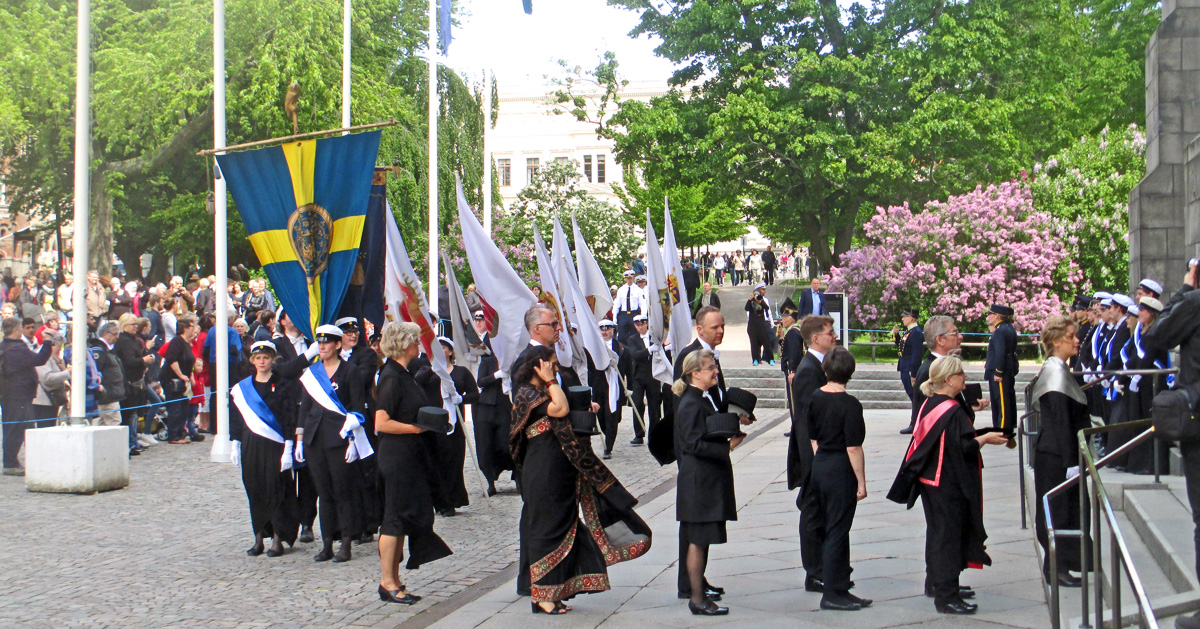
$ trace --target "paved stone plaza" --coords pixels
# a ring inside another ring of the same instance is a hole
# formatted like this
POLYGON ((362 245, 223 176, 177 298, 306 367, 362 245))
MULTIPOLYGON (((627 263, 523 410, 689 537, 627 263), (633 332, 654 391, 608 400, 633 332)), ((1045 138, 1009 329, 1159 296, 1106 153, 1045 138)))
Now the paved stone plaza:
MULTIPOLYGON (((426 598, 414 607, 381 604, 375 592, 379 569, 374 544, 356 546, 354 560, 345 564, 313 563, 316 544, 299 544, 281 558, 247 557, 243 551, 252 544, 245 498, 236 467, 208 463, 209 444, 158 445, 131 462, 132 484, 125 490, 90 496, 29 494, 20 478, 0 478, 0 527, 7 533, 0 543, 0 627, 184 626, 189 627, 327 627, 350 626, 525 627, 531 622, 569 626, 688 626, 751 621, 762 627, 810 623, 823 626, 888 627, 920 624, 936 627, 983 626, 1045 627, 1049 621, 1039 580, 1033 530, 1020 530, 1015 451, 992 447, 985 450, 985 515, 994 567, 966 573, 963 581, 979 590, 979 615, 969 619, 936 615, 931 600, 922 597, 924 526, 919 506, 910 512, 884 498, 908 439, 896 433, 908 421, 905 411, 868 411, 867 469, 870 495, 860 506, 851 537, 856 594, 877 601, 870 609, 855 613, 818 612, 819 595, 803 593, 797 534, 798 513, 783 480, 786 451, 784 410, 764 413, 734 457, 740 520, 730 526, 730 544, 714 547, 708 576, 729 591, 725 601, 734 611, 723 619, 695 619, 675 596, 674 466, 658 467, 643 447, 630 447, 628 412, 611 466, 634 495, 644 496, 639 511, 655 529, 654 547, 647 556, 611 569, 613 591, 574 599, 575 611, 561 620, 530 616, 527 599, 516 599, 512 578, 520 500, 509 481, 499 483, 503 494, 485 501, 477 475, 467 473, 472 505, 455 517, 437 520, 436 528, 456 554, 403 576, 410 589, 426 598)), ((730 326, 721 361, 728 367, 746 366, 744 327, 730 326)), ((764 377, 779 368, 763 366, 764 377)))

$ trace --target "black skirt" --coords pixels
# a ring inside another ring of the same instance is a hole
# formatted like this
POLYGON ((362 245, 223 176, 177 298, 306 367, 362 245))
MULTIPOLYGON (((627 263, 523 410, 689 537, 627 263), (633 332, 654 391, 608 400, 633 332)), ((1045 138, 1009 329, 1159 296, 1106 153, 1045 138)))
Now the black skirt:
POLYGON ((247 495, 253 531, 265 537, 279 536, 285 543, 294 544, 299 526, 299 515, 294 476, 291 470, 280 472, 284 444, 264 438, 249 430, 244 430, 241 437, 242 479, 247 495))
POLYGON ((425 433, 404 435, 382 434, 377 454, 379 470, 384 486, 384 513, 380 531, 381 535, 408 537, 409 557, 406 567, 412 569, 452 554, 450 548, 434 531, 433 497, 428 474, 436 473, 431 464, 432 435, 425 433))
POLYGON ((699 545, 723 544, 727 542, 727 524, 724 520, 714 522, 680 522, 680 529, 688 542, 699 545))

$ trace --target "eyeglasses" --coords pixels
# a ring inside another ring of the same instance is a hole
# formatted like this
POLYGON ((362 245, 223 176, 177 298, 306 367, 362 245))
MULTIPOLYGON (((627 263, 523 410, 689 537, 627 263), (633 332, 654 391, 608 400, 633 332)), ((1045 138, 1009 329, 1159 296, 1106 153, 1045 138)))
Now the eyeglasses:
POLYGON ((957 336, 961 338, 962 334, 956 330, 952 332, 949 332, 939 335, 938 338, 945 336, 957 336))
POLYGON ((535 326, 549 326, 553 329, 562 329, 562 324, 557 321, 547 323, 545 322, 536 324, 535 326))

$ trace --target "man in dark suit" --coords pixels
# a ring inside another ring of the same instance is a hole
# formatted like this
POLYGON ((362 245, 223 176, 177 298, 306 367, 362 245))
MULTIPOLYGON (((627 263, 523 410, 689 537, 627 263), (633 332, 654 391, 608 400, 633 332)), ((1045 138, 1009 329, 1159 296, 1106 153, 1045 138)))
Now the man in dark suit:
POLYGON ((701 284, 700 275, 692 261, 683 262, 683 268, 682 275, 688 304, 693 303, 701 284))
POLYGON ((480 358, 476 378, 480 391, 480 398, 476 410, 474 433, 479 466, 488 483, 487 495, 496 495, 495 482, 502 471, 514 469, 508 446, 512 406, 508 396, 503 393, 503 374, 492 348, 491 338, 487 335, 485 313, 480 309, 473 314, 474 324, 486 349, 480 358))
POLYGON ((761 257, 765 278, 766 285, 774 285, 775 274, 778 264, 776 257, 771 249, 767 248, 763 253, 761 257))
POLYGON ((799 308, 799 314, 801 319, 812 314, 823 315, 828 315, 827 305, 825 302, 825 292, 821 288, 821 278, 815 277, 812 281, 810 287, 802 290, 799 308))
POLYGON ((784 333, 780 357, 781 369, 787 381, 788 391, 788 398, 787 402, 789 413, 792 412, 792 402, 790 392, 790 388, 796 372, 805 353, 805 348, 797 317, 798 309, 791 299, 787 297, 780 307, 781 322, 784 333))
MULTIPOLYGON (((618 389, 616 410, 611 410, 609 404, 609 383, 604 372, 594 368, 589 363, 589 383, 593 390, 593 397, 600 405, 600 410, 597 415, 600 429, 604 435, 604 452, 601 458, 610 459, 612 450, 615 444, 625 398, 625 392, 620 380, 616 384, 618 389)), ((619 357, 623 356, 624 346, 615 338, 616 324, 607 318, 598 323, 601 334, 605 341, 605 347, 611 351, 618 361, 618 371, 620 371, 619 357)), ((621 371, 625 378, 630 377, 621 371)))
POLYGON ((717 293, 712 291, 712 286, 710 282, 705 282, 702 287, 702 291, 692 302, 693 320, 702 308, 710 306, 720 310, 721 306, 721 302, 717 293))
POLYGON ((1010 306, 993 303, 987 316, 987 321, 992 334, 989 342, 985 367, 984 379, 988 383, 993 417, 993 427, 1011 436, 1015 430, 1017 415, 1016 411, 1015 378, 1018 371, 1018 362, 1016 354, 1017 334, 1011 323, 1014 312, 1010 306))
POLYGON ((821 562, 824 537, 824 522, 816 516, 818 509, 809 507, 816 502, 816 492, 807 491, 814 455, 807 427, 808 406, 815 391, 828 382, 822 366, 825 355, 836 346, 837 336, 832 318, 817 315, 804 319, 800 326, 800 333, 809 347, 801 359, 791 385, 792 397, 791 430, 787 460, 787 480, 789 489, 801 488, 797 503, 801 513, 799 527, 802 562, 806 572, 805 589, 811 592, 824 592, 824 587, 821 562))
POLYGON ((644 427, 635 420, 634 430, 635 436, 630 445, 643 445, 646 432, 652 431, 662 417, 662 400, 660 383, 653 377, 651 359, 651 342, 648 330, 648 317, 642 313, 634 318, 635 334, 628 337, 622 356, 622 371, 629 374, 630 393, 636 414, 646 423, 644 427))
POLYGON ((744 308, 747 313, 747 331, 750 343, 750 349, 752 364, 756 367, 763 360, 774 366, 774 350, 778 343, 774 331, 774 322, 771 310, 771 305, 766 295, 766 283, 759 283, 748 299, 744 308))
POLYGON ((904 327, 904 331, 894 330, 894 336, 899 354, 899 359, 897 369, 900 373, 900 377, 907 395, 911 401, 913 397, 913 387, 916 377, 916 373, 923 359, 925 342, 923 333, 917 322, 918 309, 910 308, 904 310, 901 315, 901 321, 904 327))
MULTIPOLYGON (((900 431, 900 434, 912 434, 917 418, 926 398, 920 389, 921 385, 928 380, 932 363, 938 358, 951 355, 957 355, 960 351, 962 338, 952 318, 940 315, 928 318, 923 331, 926 342, 926 347, 930 350, 918 368, 913 385, 913 393, 910 425, 900 431)), ((960 392, 959 397, 960 404, 973 420, 975 411, 981 410, 989 405, 988 400, 980 400, 970 407, 966 403, 966 399, 960 392)))

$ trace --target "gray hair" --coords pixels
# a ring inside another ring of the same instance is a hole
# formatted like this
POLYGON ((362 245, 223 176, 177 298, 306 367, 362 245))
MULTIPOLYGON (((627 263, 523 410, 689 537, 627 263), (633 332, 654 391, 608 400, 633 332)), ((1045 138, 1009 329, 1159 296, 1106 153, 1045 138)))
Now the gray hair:
POLYGON ((118 325, 117 322, 112 321, 108 321, 99 326, 97 333, 98 336, 102 336, 111 333, 119 333, 118 325))
POLYGON ((13 331, 22 328, 22 320, 16 317, 8 317, 3 319, 0 329, 2 329, 3 335, 6 337, 13 333, 13 331))
POLYGON ((923 331, 927 346, 931 351, 936 349, 938 337, 943 336, 956 325, 951 317, 943 315, 939 315, 928 318, 923 331))
POLYGON ((554 312, 549 307, 542 303, 536 303, 528 309, 524 317, 524 324, 527 330, 531 330, 537 324, 541 322, 541 312, 546 312, 554 316, 554 312))
POLYGON ((415 323, 399 321, 387 322, 381 332, 380 349, 387 358, 397 359, 403 355, 404 351, 413 345, 420 342, 420 327, 415 323))

